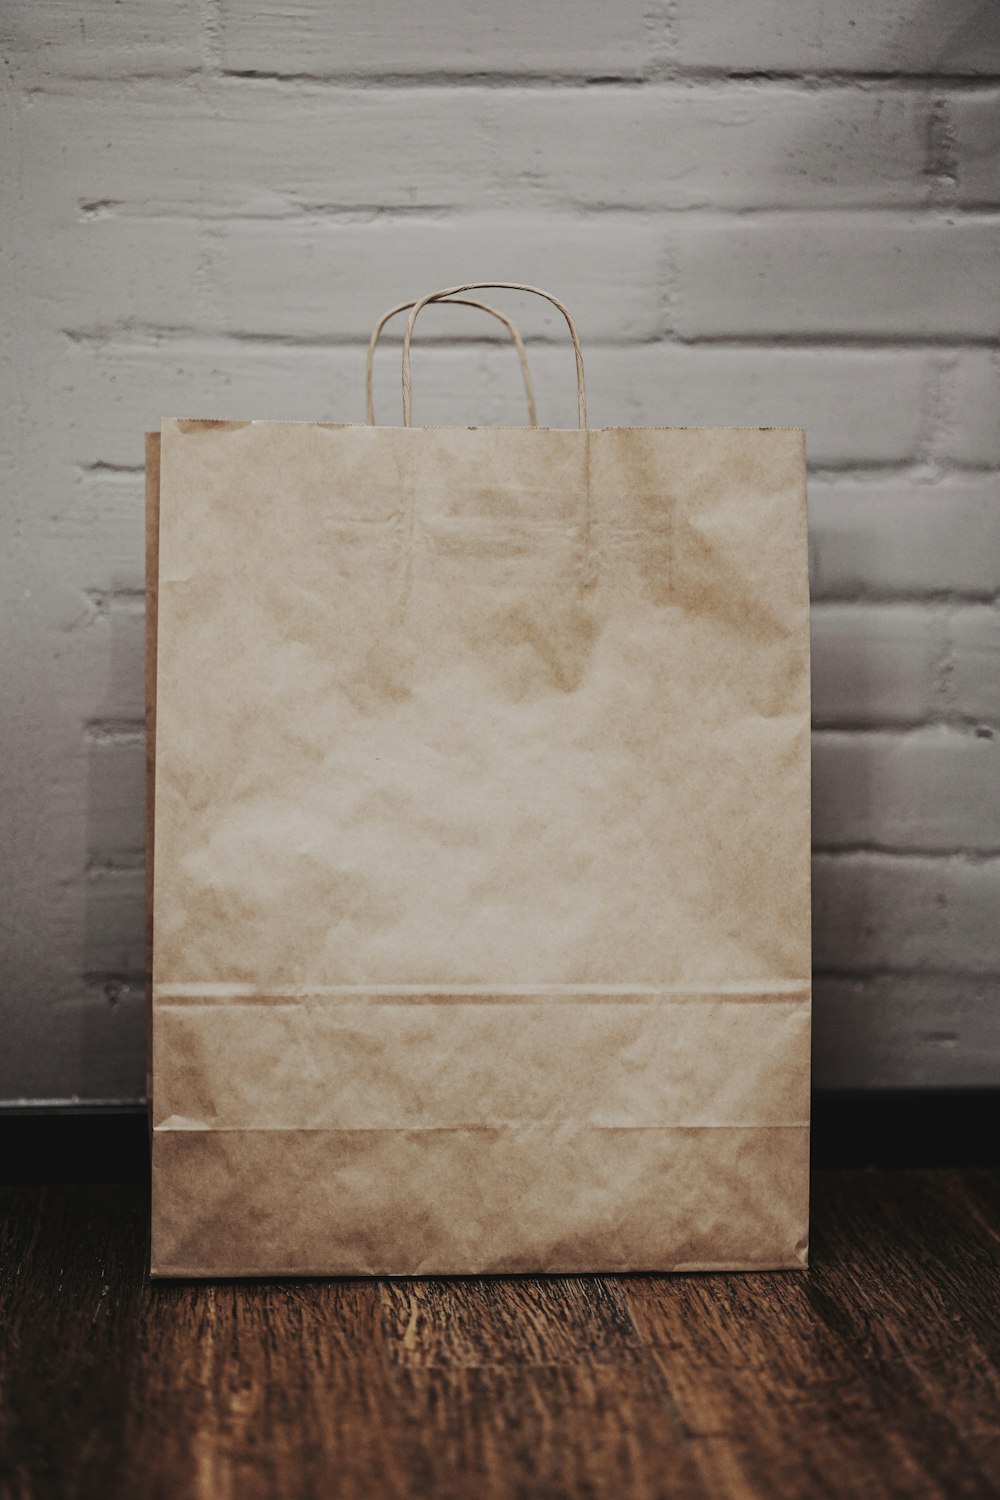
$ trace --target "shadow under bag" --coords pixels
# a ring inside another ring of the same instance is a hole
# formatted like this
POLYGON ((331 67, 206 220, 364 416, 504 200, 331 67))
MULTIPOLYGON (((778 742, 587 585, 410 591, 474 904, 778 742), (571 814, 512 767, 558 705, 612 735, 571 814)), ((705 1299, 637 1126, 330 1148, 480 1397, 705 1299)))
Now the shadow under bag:
POLYGON ((478 289, 464 285, 414 303, 404 338, 404 426, 168 419, 147 442, 149 513, 152 1001, 153 1275, 206 1276, 742 1269, 803 1266, 807 1250, 810 981, 809 633, 804 444, 800 428, 587 428, 582 353, 570 314, 578 377, 579 428, 425 428, 412 425, 409 340, 422 306, 478 289))

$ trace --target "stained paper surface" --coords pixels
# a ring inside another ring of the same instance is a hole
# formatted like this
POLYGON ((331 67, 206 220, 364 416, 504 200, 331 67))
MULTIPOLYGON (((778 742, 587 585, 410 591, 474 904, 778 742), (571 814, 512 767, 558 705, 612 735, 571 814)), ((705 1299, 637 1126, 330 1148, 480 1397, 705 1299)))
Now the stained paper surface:
POLYGON ((810 959, 808 602, 803 439, 800 429, 442 429, 168 421, 150 451, 152 500, 159 472, 153 1006, 154 1274, 421 1273, 793 1266, 805 1263, 807 1231, 810 959))

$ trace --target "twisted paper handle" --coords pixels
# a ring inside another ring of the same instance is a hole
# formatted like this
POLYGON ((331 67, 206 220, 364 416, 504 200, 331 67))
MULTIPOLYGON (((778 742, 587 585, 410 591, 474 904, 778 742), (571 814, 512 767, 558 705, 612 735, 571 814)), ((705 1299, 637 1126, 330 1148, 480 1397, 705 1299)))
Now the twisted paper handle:
POLYGON ((410 346, 414 325, 420 312, 428 303, 456 298, 465 292, 487 289, 509 289, 532 293, 549 301, 563 316, 567 324, 573 344, 576 363, 579 427, 587 428, 585 382, 583 358, 579 335, 569 310, 556 298, 542 289, 521 283, 499 282, 463 284, 428 294, 414 303, 407 323, 403 341, 402 363, 403 419, 405 426, 412 426, 412 396, 410 372, 410 346))
MULTIPOLYGON (((537 426, 537 412, 533 385, 522 336, 516 324, 503 312, 480 300, 462 297, 436 297, 436 301, 446 301, 483 310, 501 322, 507 329, 517 352, 528 409, 528 420, 531 427, 537 426)), ((410 300, 397 305, 383 314, 376 324, 369 342, 366 367, 366 419, 368 425, 375 425, 373 389, 374 354, 385 325, 397 314, 415 306, 414 300, 410 300)))

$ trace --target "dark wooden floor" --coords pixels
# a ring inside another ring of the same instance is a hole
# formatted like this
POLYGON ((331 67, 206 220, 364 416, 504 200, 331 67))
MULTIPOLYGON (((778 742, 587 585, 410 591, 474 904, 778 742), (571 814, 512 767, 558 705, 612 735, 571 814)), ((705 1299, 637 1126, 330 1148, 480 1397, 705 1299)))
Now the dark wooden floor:
POLYGON ((141 1182, 0 1189, 0 1492, 5 1498, 256 1500, 511 1497, 769 1497, 987 1496, 1000 1494, 1000 1178, 987 1172, 821 1172, 814 1183, 813 1269, 808 1273, 387 1282, 156 1284, 145 1280, 147 1191, 141 1182))

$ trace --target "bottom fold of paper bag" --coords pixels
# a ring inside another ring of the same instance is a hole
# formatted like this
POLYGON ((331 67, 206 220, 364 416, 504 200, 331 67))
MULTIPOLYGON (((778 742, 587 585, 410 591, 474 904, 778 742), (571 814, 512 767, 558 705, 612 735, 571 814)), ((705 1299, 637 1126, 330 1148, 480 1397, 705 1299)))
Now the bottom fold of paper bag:
POLYGON ((807 1258, 808 1132, 807 1125, 620 1128, 533 1124, 435 1129, 200 1130, 159 1128, 153 1132, 153 1276, 165 1277, 460 1274, 763 1269, 803 1267, 807 1258))

